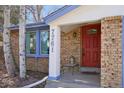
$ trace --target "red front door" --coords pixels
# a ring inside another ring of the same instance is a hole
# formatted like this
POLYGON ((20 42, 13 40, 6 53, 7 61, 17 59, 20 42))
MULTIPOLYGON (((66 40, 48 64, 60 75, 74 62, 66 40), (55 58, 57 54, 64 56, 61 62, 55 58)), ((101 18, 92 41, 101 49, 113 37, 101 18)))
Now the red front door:
POLYGON ((101 55, 100 57, 101 43, 101 38, 100 40, 101 36, 101 24, 92 24, 84 26, 82 28, 82 66, 85 67, 100 67, 100 61, 101 55))

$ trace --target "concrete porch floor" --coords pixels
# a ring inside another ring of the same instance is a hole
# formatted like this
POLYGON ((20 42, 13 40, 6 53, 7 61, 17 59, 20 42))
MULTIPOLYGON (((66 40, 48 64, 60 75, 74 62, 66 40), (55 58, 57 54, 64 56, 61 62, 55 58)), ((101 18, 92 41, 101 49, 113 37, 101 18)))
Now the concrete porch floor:
POLYGON ((100 74, 98 74, 94 73, 96 74, 88 73, 75 72, 73 76, 71 72, 66 72, 63 74, 62 75, 60 80, 49 81, 49 79, 46 84, 45 88, 99 88, 100 86, 100 74))

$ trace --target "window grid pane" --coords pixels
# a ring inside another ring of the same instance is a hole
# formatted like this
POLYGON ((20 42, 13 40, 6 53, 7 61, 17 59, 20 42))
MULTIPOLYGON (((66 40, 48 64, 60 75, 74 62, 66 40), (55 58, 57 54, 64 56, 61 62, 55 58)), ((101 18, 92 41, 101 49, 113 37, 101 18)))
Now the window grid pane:
POLYGON ((40 33, 41 39, 41 54, 49 54, 49 35, 48 31, 43 31, 40 33))
POLYGON ((27 32, 26 37, 26 52, 29 54, 36 54, 36 32, 27 32))
POLYGON ((30 54, 30 34, 28 32, 26 35, 26 53, 29 54, 30 54))

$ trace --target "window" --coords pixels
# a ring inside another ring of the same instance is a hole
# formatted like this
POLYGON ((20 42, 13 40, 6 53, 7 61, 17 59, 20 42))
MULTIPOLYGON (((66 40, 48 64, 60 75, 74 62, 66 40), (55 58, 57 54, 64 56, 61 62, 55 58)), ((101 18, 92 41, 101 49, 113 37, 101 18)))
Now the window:
POLYGON ((49 33, 45 31, 40 33, 41 41, 41 54, 48 54, 49 52, 49 33))
POLYGON ((49 32, 47 31, 28 31, 26 34, 26 53, 28 56, 43 57, 48 57, 49 51, 49 32))
POLYGON ((89 31, 88 29, 88 34, 96 34, 97 33, 97 29, 90 29, 89 31))
POLYGON ((27 32, 26 37, 26 53, 29 54, 36 54, 36 32, 27 32))

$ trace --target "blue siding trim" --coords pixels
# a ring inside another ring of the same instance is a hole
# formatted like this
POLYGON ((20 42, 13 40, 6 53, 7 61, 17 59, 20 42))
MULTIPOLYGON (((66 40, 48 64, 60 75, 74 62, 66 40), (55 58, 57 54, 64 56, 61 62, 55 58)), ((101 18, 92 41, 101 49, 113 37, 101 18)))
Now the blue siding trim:
POLYGON ((26 54, 26 57, 37 58, 49 58, 49 55, 42 55, 30 54, 26 54))
POLYGON ((122 23, 122 86, 124 89, 124 18, 123 16, 122 23))
POLYGON ((49 54, 44 55, 46 54, 42 55, 37 56, 40 58, 40 57, 43 58, 48 58, 49 56, 49 54))
POLYGON ((34 57, 38 57, 40 54, 39 50, 40 48, 40 38, 39 34, 40 36, 40 31, 37 31, 36 34, 36 56, 34 57))
POLYGON ((40 27, 28 28, 25 29, 29 31, 40 30, 49 30, 49 26, 40 26, 40 27))
POLYGON ((77 8, 78 7, 80 6, 78 5, 67 5, 57 10, 44 18, 45 23, 48 23, 55 20, 56 19, 60 17, 73 10, 77 8))
POLYGON ((61 78, 60 75, 55 77, 48 76, 48 80, 59 80, 61 78))
MULTIPOLYGON (((37 30, 49 30, 49 25, 48 25, 44 23, 40 22, 38 23, 26 24, 26 30, 30 31, 37 30)), ((11 30, 17 30, 18 32, 19 26, 20 25, 12 25, 9 27, 7 27, 11 30)), ((0 32, 4 31, 2 30, 4 29, 0 28, 0 32)))
MULTIPOLYGON (((39 55, 43 55, 41 53, 41 45, 42 47, 41 42, 41 38, 39 38, 39 44, 40 42, 39 47, 39 55)), ((39 37, 41 37, 41 33, 39 33, 39 37)))
POLYGON ((35 57, 36 54, 26 54, 26 57, 35 57))

